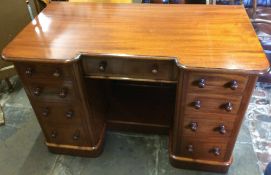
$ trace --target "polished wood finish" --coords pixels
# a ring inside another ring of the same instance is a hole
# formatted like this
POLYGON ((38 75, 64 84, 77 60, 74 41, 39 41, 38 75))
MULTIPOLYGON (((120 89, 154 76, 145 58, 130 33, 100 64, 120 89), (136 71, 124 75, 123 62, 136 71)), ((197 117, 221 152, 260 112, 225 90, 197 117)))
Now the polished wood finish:
POLYGON ((85 98, 84 94, 86 93, 82 82, 83 75, 77 72, 81 72, 79 67, 79 63, 62 65, 56 64, 40 64, 24 62, 16 62, 15 66, 19 75, 21 78, 26 91, 46 138, 49 150, 53 151, 62 150, 58 153, 64 153, 69 152, 72 154, 91 156, 97 156, 101 153, 104 134, 105 126, 104 122, 99 119, 97 121, 95 115, 89 113, 90 106, 85 98), (99 129, 98 126, 104 127, 99 129), (94 122, 89 120, 96 120, 94 122))
POLYGON ((82 58, 83 65, 85 77, 92 78, 96 78, 119 79, 137 79, 143 81, 153 81, 153 80, 161 82, 169 82, 176 83, 177 77, 177 67, 174 60, 161 60, 139 59, 131 59, 127 58, 119 59, 119 57, 89 57, 86 59, 82 58))
POLYGON ((169 134, 169 152, 170 162, 175 166, 181 168, 189 168, 220 172, 226 172, 232 162, 232 153, 239 130, 254 86, 258 75, 266 71, 269 67, 268 63, 243 7, 239 6, 165 5, 121 4, 107 4, 51 3, 4 49, 3 54, 4 59, 13 61, 41 126, 49 150, 56 153, 95 157, 101 153, 106 129, 169 134))
POLYGON ((180 74, 178 89, 179 94, 177 95, 176 104, 176 113, 174 119, 174 127, 170 139, 171 144, 170 153, 170 160, 172 164, 178 167, 190 168, 192 167, 196 169, 223 172, 227 171, 232 160, 232 152, 244 114, 246 110, 252 91, 258 77, 254 75, 246 75, 240 76, 248 78, 243 80, 239 86, 230 90, 222 91, 221 88, 229 89, 223 85, 229 80, 224 81, 225 77, 229 77, 236 78, 237 74, 223 73, 213 74, 207 71, 203 72, 190 71, 182 70, 180 74), (214 80, 210 81, 212 85, 211 90, 204 91, 203 89, 207 87, 207 82, 204 88, 193 83, 195 79, 193 75, 198 74, 201 74, 201 79, 207 79, 206 76, 218 77, 218 81, 216 84, 214 80), (227 111, 222 104, 220 100, 231 101, 232 109, 231 111, 227 111), (201 107, 198 109, 195 108, 195 99, 199 100, 201 107), (196 147, 201 151, 196 152, 196 147), (191 88, 194 84, 195 88, 191 90, 191 88), (208 136, 208 140, 203 138, 208 136), (241 84, 245 82, 245 86, 241 84), (237 88, 241 88, 240 92, 237 88), (194 151, 190 151, 192 147, 194 151))
POLYGON ((211 69, 225 69, 255 72, 264 72, 269 68, 269 64, 249 20, 243 6, 238 6, 175 5, 149 4, 110 4, 76 3, 66 3, 56 2, 50 4, 29 24, 22 31, 3 51, 3 56, 6 60, 15 61, 20 61, 22 58, 27 61, 50 62, 59 62, 63 63, 75 60, 82 54, 95 55, 100 54, 142 56, 152 56, 150 59, 157 57, 161 59, 175 59, 180 66, 187 69, 197 68, 202 69, 206 68, 211 69))

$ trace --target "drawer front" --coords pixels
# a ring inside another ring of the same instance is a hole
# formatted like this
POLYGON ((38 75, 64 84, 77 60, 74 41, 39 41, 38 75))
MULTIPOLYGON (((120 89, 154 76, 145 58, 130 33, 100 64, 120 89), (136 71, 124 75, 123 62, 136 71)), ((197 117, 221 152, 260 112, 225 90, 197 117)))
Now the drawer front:
POLYGON ((189 92, 195 92, 199 93, 204 92, 218 93, 221 94, 225 93, 230 94, 235 93, 239 93, 239 94, 243 92, 245 88, 247 83, 248 77, 247 75, 224 74, 210 73, 202 73, 198 72, 200 73, 189 73, 188 78, 188 86, 187 88, 189 92))
POLYGON ((17 70, 21 78, 25 79, 27 81, 34 81, 37 79, 43 79, 62 80, 67 80, 71 79, 72 75, 72 66, 68 64, 63 65, 61 64, 40 64, 22 63, 18 63, 16 64, 15 65, 17 70))
POLYGON ((230 137, 232 134, 234 126, 234 121, 220 120, 211 120, 204 118, 192 118, 194 117, 188 118, 187 117, 184 119, 183 128, 183 134, 184 136, 197 137, 216 137, 221 138, 230 137))
POLYGON ((33 100, 45 101, 50 102, 55 102, 70 103, 72 100, 73 102, 76 100, 74 92, 72 88, 72 82, 66 81, 61 83, 55 82, 45 82, 43 83, 39 82, 33 83, 29 83, 28 88, 28 89, 33 100))
POLYGON ((117 58, 87 58, 83 60, 84 72, 86 76, 96 76, 113 77, 143 79, 174 81, 176 81, 176 68, 175 64, 173 60, 143 60, 137 59, 117 58))
POLYGON ((42 124, 46 124, 46 125, 50 123, 56 124, 60 124, 73 125, 81 124, 81 113, 77 108, 72 105, 66 104, 68 105, 64 105, 59 103, 44 103, 42 104, 33 104, 35 105, 34 109, 39 119, 42 123, 42 124))
POLYGON ((181 147, 181 156, 182 156, 194 159, 205 160, 225 161, 226 154, 227 150, 227 140, 224 139, 224 141, 220 140, 219 142, 217 141, 212 142, 210 141, 198 140, 190 139, 185 137, 182 142, 181 147))
POLYGON ((48 127, 45 127, 45 134, 48 142, 50 143, 66 145, 82 146, 86 146, 88 145, 85 132, 84 132, 83 128, 74 126, 67 126, 63 127, 55 126, 56 127, 52 126, 48 127))
POLYGON ((187 98, 186 101, 185 114, 199 114, 203 112, 206 113, 228 114, 237 114, 237 113, 239 109, 242 98, 242 96, 216 95, 188 94, 186 98, 187 98))

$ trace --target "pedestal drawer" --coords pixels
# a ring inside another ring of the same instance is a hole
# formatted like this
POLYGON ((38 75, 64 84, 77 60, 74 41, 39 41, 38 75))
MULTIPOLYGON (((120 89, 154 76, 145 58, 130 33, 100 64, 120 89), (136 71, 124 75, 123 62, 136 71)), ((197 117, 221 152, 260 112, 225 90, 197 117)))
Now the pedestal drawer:
POLYGON ((61 124, 74 125, 81 124, 81 113, 79 110, 79 108, 73 105, 57 103, 42 103, 38 104, 34 104, 34 109, 36 113, 37 116, 42 124, 46 124, 45 125, 53 123, 54 124, 61 124))
POLYGON ((79 126, 73 125, 75 126, 53 126, 45 127, 45 133, 47 140, 47 142, 57 144, 66 145, 81 146, 85 146, 89 145, 88 142, 88 140, 90 139, 86 138, 86 135, 83 129, 79 126))
POLYGON ((20 75, 20 77, 28 81, 34 81, 38 79, 42 79, 61 80, 70 80, 70 79, 73 75, 72 68, 70 64, 43 64, 25 63, 16 63, 16 68, 18 72, 20 75))
POLYGON ((243 92, 246 86, 248 79, 248 75, 236 74, 223 74, 215 73, 207 72, 209 73, 200 72, 196 72, 194 73, 189 73, 188 78, 188 83, 187 88, 189 92, 195 92, 199 93, 204 92, 218 93, 223 94, 227 93, 228 94, 239 93, 239 94, 243 92))
POLYGON ((209 140, 190 139, 186 137, 185 136, 182 140, 181 149, 181 156, 190 158, 194 159, 203 160, 209 160, 222 161, 226 161, 226 157, 225 157, 227 149, 227 139, 215 140, 208 139, 208 137, 205 138, 209 140))
POLYGON ((34 82, 30 83, 29 82, 28 89, 32 97, 32 99, 42 101, 69 103, 72 101, 74 102, 76 100, 73 88, 72 87, 72 83, 71 81, 57 82, 48 81, 44 80, 44 82, 34 82))
POLYGON ((189 118, 185 117, 183 125, 183 135, 185 136, 189 136, 194 138, 197 137, 211 137, 226 138, 231 136, 233 131, 234 125, 234 121, 220 120, 216 120, 214 119, 212 120, 204 118, 199 118, 193 117, 195 118, 189 118))
POLYGON ((237 113, 239 109, 242 98, 242 96, 226 95, 206 94, 192 94, 192 93, 187 95, 185 111, 186 114, 199 114, 203 112, 206 113, 228 114, 237 114, 237 113))

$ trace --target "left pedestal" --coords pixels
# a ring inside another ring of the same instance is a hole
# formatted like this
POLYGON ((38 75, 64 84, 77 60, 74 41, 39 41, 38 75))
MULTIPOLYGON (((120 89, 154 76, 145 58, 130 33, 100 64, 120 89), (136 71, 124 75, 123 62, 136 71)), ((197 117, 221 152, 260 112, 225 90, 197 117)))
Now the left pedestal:
POLYGON ((46 144, 51 152, 65 154, 95 157, 101 153, 104 139, 105 129, 105 124, 104 119, 100 116, 95 116, 95 112, 91 111, 91 108, 83 79, 79 62, 61 64, 43 63, 38 63, 16 62, 15 66, 33 108, 46 139, 46 144), (99 119, 94 118, 99 117, 99 119))

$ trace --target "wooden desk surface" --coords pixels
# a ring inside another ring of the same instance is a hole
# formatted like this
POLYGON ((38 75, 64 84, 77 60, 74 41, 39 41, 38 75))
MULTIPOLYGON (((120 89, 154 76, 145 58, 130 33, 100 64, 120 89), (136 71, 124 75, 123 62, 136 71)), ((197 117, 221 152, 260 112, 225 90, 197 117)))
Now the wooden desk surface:
POLYGON ((249 71, 253 73, 259 73, 268 69, 269 64, 251 24, 246 14, 245 9, 241 6, 231 6, 181 5, 147 4, 102 4, 80 3, 65 3, 52 3, 33 21, 24 28, 12 42, 4 49, 2 54, 4 59, 12 61, 20 61, 25 60, 30 61, 53 62, 68 62, 78 58, 81 53, 85 53, 90 55, 103 54, 121 55, 160 56, 167 58, 175 58, 183 67, 192 68, 229 69, 233 69, 249 71))

